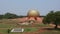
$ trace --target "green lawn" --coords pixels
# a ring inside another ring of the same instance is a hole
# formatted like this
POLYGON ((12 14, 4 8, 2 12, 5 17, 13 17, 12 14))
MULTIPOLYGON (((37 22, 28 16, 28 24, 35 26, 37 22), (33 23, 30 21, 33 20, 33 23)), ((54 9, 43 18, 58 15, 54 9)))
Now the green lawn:
POLYGON ((33 28, 25 28, 25 31, 23 32, 34 32, 38 30, 38 28, 37 28, 31 27, 33 28))
POLYGON ((15 25, 13 24, 1 24, 0 22, 0 28, 8 28, 15 27, 15 25))
MULTIPOLYGON (((33 28, 35 27, 31 28, 24 28, 24 32, 34 32, 38 30, 38 28, 33 28)), ((7 34, 8 30, 9 29, 0 29, 0 33, 4 33, 7 34)), ((15 33, 11 33, 9 34, 13 34, 15 33)))

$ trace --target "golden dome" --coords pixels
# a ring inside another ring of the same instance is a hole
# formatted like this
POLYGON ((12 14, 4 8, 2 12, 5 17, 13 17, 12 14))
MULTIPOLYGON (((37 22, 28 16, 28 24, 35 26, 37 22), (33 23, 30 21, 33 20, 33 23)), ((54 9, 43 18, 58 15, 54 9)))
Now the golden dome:
POLYGON ((29 10, 28 15, 28 16, 33 17, 38 17, 39 16, 39 12, 36 10, 29 10))

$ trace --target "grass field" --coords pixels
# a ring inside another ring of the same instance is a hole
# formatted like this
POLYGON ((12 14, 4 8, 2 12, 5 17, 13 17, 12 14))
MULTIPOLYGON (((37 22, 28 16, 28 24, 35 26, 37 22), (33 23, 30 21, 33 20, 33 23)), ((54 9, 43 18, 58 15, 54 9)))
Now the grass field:
POLYGON ((60 34, 60 30, 42 30, 42 27, 52 27, 46 24, 45 26, 45 24, 41 24, 29 25, 24 25, 22 26, 15 24, 19 22, 17 20, 7 19, 2 19, 4 20, 0 20, 0 34, 9 34, 7 33, 8 29, 16 28, 19 27, 17 28, 23 27, 24 28, 24 32, 22 33, 23 32, 19 33, 11 33, 10 31, 10 34, 60 34))

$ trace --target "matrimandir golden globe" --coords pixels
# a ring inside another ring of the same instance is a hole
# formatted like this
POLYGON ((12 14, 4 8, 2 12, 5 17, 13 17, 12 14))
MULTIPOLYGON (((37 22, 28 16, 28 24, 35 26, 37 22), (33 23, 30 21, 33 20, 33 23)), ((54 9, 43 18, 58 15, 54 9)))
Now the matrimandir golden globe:
POLYGON ((36 10, 29 10, 27 15, 30 17, 38 17, 40 15, 38 11, 36 10))

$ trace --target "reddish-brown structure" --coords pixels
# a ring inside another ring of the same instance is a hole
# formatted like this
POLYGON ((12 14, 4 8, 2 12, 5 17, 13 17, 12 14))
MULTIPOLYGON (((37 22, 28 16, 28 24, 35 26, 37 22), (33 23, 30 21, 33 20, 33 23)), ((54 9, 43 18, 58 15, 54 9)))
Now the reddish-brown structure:
POLYGON ((36 10, 29 10, 27 14, 27 17, 20 18, 20 21, 24 22, 30 20, 34 20, 40 23, 42 23, 43 17, 40 17, 40 13, 36 10))

